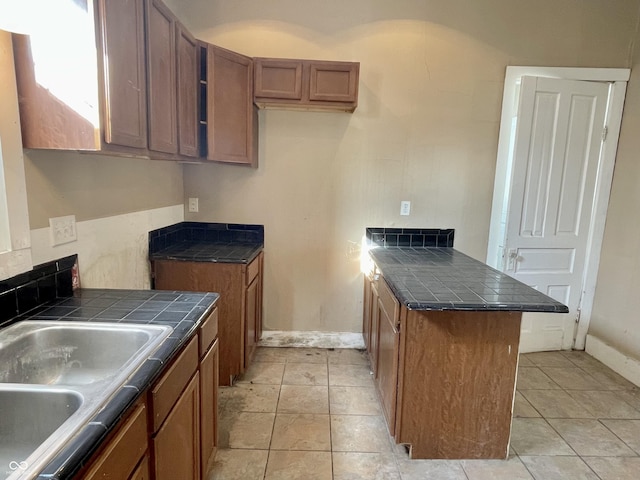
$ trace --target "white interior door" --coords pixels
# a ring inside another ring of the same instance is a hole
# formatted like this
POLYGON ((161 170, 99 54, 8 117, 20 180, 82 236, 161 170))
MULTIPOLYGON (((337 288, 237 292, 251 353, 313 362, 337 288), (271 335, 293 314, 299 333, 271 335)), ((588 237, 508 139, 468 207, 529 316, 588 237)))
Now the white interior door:
POLYGON ((584 279, 585 265, 593 212, 597 175, 605 129, 605 121, 610 85, 606 83, 534 77, 522 77, 518 118, 513 153, 512 178, 506 226, 505 253, 505 272, 568 306, 570 314, 524 314, 521 338, 521 351, 563 349, 572 348, 584 279))

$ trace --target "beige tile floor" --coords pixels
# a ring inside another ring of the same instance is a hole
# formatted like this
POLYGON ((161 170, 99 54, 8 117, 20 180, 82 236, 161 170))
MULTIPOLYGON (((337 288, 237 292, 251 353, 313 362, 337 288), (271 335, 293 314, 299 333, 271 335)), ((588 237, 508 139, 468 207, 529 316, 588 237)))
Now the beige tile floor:
POLYGON ((388 433, 370 374, 366 355, 356 350, 332 350, 299 348, 259 348, 253 365, 233 387, 222 388, 220 394, 220 447, 210 479, 220 480, 423 480, 632 480, 640 479, 640 389, 582 351, 521 354, 514 415, 510 458, 506 460, 409 460, 404 447, 395 445, 388 433))

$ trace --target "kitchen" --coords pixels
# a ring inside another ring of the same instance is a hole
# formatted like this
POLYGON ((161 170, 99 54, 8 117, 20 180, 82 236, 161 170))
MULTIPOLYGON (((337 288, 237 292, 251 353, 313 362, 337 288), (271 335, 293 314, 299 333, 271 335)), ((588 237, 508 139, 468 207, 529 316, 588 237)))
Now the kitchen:
MULTIPOLYGON (((291 2, 166 2, 198 38, 247 55, 356 61, 361 64, 358 108, 353 114, 264 110, 259 113, 259 161, 257 170, 222 164, 190 164, 51 151, 25 151, 24 162, 33 265, 78 253, 82 286, 108 288, 148 288, 150 280, 146 254, 147 232, 184 220, 265 225, 264 330, 285 331, 359 332, 361 328, 362 294, 359 247, 366 226, 427 227, 456 228, 456 248, 477 259, 485 260, 505 66, 511 65, 634 67, 638 61, 637 34, 638 2, 562 4, 516 4, 506 1, 490 4, 399 2, 324 3, 311 11, 291 2), (48 218, 76 215, 78 241, 56 247, 50 247, 48 218), (412 200, 412 215, 401 218, 398 208, 401 200, 412 200), (188 198, 199 198, 199 213, 190 213, 184 208, 188 198)), ((590 332, 614 347, 601 361, 640 357, 635 321, 638 249, 636 239, 640 226, 633 213, 638 203, 634 179, 638 177, 636 129, 640 112, 633 71, 627 95, 590 332)), ((24 154, 4 130, 17 122, 16 115, 2 116, 3 160, 24 154)))

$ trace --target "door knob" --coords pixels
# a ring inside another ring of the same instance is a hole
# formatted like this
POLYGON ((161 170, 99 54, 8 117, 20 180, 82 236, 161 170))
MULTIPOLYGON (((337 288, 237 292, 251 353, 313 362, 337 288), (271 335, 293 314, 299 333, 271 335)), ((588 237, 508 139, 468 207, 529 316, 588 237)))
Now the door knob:
POLYGON ((516 263, 520 260, 520 258, 518 254, 518 250, 515 248, 513 248, 508 250, 508 255, 507 270, 515 270, 516 263))

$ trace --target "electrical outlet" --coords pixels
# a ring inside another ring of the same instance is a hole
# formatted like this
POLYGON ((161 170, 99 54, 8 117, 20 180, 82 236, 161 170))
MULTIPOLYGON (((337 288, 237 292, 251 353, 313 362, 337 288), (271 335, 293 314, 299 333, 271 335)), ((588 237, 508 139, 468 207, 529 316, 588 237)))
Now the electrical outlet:
POLYGON ((400 214, 401 215, 406 216, 410 215, 411 206, 411 202, 409 201, 401 201, 400 214))
POLYGON ((75 215, 68 215, 70 216, 57 217, 49 219, 51 239, 52 246, 55 246, 75 241, 77 240, 76 224, 75 215))
POLYGON ((194 213, 199 211, 198 199, 197 197, 195 198, 189 198, 188 201, 188 211, 190 212, 194 212, 194 213))

